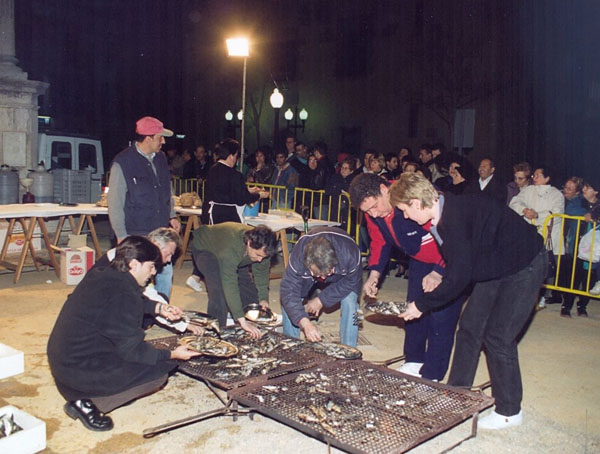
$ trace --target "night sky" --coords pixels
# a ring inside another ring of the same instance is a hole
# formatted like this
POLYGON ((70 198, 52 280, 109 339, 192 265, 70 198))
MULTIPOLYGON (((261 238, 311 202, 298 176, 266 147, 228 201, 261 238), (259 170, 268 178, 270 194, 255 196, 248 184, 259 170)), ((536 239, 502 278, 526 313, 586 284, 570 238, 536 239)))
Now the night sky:
POLYGON ((476 109, 474 145, 468 156, 475 163, 484 156, 493 157, 502 176, 509 177, 511 164, 524 159, 533 163, 552 162, 562 179, 573 174, 600 179, 597 152, 600 134, 600 2, 592 0, 489 1, 463 0, 318 1, 68 0, 16 0, 16 55, 30 79, 50 82, 50 89, 41 100, 40 113, 52 116, 54 128, 100 136, 109 160, 133 137, 135 119, 150 114, 163 120, 166 126, 188 137, 177 145, 214 144, 225 135, 224 111, 240 109, 242 61, 226 57, 224 39, 238 31, 250 34, 252 41, 248 70, 247 147, 251 151, 259 144, 272 144, 273 112, 267 99, 277 84, 286 98, 280 121, 286 108, 306 107, 310 114, 306 129, 299 138, 306 141, 325 140, 333 153, 348 151, 359 153, 370 147, 386 153, 406 143, 416 149, 421 143, 450 142, 455 108, 476 109))

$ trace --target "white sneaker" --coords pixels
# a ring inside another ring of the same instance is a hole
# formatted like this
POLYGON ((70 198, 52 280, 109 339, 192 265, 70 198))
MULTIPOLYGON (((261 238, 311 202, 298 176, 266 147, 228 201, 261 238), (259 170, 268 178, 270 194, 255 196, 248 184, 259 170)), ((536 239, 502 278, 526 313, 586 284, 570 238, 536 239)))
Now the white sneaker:
POLYGON ((398 371, 412 376, 421 377, 420 370, 423 365, 423 363, 410 362, 405 362, 401 367, 397 369, 398 371))
POLYGON ((541 308, 545 308, 546 306, 546 298, 547 297, 543 296, 539 298, 538 307, 541 308))
POLYGON ((186 285, 192 289, 197 292, 202 292, 203 288, 200 281, 197 280, 194 275, 192 275, 188 277, 186 281, 186 285))
POLYGON ((521 425, 523 420, 522 409, 518 414, 511 416, 504 416, 497 413, 493 411, 488 415, 479 419, 478 424, 478 429, 499 430, 504 429, 521 425))
POLYGON ((600 295, 600 281, 596 282, 593 288, 589 290, 589 294, 594 295, 600 295))

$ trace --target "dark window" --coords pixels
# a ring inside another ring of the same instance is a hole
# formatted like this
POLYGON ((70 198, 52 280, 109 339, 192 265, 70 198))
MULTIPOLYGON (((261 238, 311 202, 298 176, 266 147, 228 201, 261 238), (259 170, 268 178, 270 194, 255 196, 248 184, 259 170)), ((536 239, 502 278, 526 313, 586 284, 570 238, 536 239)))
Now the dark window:
POLYGON ((62 142, 56 141, 52 143, 51 156, 51 169, 72 169, 72 155, 71 144, 68 142, 62 142))
POLYGON ((97 172, 96 146, 89 144, 79 144, 79 170, 92 170, 92 174, 97 172))

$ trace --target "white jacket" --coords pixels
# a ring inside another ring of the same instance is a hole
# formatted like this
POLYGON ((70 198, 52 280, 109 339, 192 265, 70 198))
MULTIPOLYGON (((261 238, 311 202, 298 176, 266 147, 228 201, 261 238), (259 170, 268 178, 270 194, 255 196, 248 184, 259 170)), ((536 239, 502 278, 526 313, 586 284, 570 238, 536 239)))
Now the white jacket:
MULTIPOLYGON (((509 207, 524 218, 523 210, 527 208, 535 210, 538 214, 538 218, 531 221, 525 218, 526 221, 536 225, 539 234, 543 236, 543 225, 547 217, 552 214, 564 214, 564 196, 558 189, 550 185, 529 185, 521 190, 509 203, 509 207)), ((561 236, 562 219, 555 217, 552 225, 551 236, 554 255, 564 254, 565 250, 563 239, 561 236)))

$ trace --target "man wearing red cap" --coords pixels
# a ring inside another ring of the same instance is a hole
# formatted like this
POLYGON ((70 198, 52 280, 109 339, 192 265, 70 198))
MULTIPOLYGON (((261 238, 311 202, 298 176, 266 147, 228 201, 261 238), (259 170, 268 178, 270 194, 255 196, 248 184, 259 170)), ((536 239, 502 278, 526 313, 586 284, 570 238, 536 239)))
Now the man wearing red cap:
MULTIPOLYGON (((110 222, 119 243, 129 235, 146 235, 151 231, 160 227, 171 227, 179 232, 180 224, 175 215, 170 183, 170 175, 165 154, 160 151, 165 141, 164 137, 173 136, 172 130, 165 129, 162 122, 152 117, 143 117, 136 122, 136 140, 134 144, 122 151, 114 158, 110 173, 108 199, 108 210, 110 222)), ((168 263, 156 277, 156 290, 169 298, 172 282, 172 264, 168 263)))

